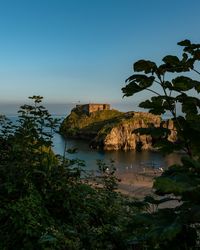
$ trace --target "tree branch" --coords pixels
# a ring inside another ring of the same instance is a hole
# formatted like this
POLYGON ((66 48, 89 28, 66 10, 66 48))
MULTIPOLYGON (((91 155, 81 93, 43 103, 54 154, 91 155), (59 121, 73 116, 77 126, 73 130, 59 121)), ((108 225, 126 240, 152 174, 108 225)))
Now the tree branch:
POLYGON ((145 89, 159 96, 161 96, 159 93, 151 89, 147 88, 145 89))
POLYGON ((193 71, 200 75, 200 72, 194 69, 192 69, 193 71))

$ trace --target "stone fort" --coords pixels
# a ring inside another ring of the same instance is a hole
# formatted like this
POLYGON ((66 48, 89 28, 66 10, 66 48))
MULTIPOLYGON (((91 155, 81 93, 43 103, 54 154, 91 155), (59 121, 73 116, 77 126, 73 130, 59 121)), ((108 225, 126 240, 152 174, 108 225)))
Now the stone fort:
POLYGON ((93 112, 104 110, 110 110, 110 104, 102 104, 92 103, 88 103, 90 104, 76 105, 76 108, 78 108, 82 110, 82 112, 84 112, 88 114, 92 113, 93 112))

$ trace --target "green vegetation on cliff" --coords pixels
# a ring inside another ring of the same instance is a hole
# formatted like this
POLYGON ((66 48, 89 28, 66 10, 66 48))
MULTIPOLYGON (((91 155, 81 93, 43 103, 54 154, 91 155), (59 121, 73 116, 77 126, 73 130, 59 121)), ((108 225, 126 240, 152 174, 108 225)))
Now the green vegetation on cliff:
POLYGON ((95 135, 105 126, 111 125, 116 123, 117 122, 121 119, 122 119, 123 113, 119 111, 115 110, 104 110, 98 111, 88 114, 81 112, 81 110, 77 108, 74 108, 68 117, 66 117, 61 125, 60 130, 61 134, 65 136, 74 137, 80 136, 81 134, 88 138, 89 139, 93 137, 95 135))
POLYGON ((151 149, 151 143, 152 141, 150 137, 145 135, 141 136, 138 133, 134 134, 133 131, 139 128, 145 128, 151 126, 152 123, 156 125, 156 126, 160 126, 161 120, 160 116, 153 115, 146 112, 128 112, 124 113, 116 110, 106 110, 98 111, 88 114, 82 111, 78 108, 75 108, 67 118, 62 122, 60 129, 61 134, 67 137, 90 140, 90 145, 94 148, 101 148, 105 150, 133 150, 137 149, 137 145, 140 144, 142 149, 151 149))

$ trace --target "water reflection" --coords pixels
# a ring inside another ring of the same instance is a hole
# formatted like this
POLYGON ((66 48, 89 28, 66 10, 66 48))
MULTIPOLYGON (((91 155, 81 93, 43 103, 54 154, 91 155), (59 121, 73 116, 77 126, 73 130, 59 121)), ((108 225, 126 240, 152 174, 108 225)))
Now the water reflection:
MULTIPOLYGON (((172 154, 165 157, 160 154, 161 153, 156 152, 144 151, 140 152, 130 151, 125 152, 123 151, 100 151, 94 150, 89 148, 88 143, 82 140, 67 139, 66 142, 67 148, 71 148, 75 147, 78 148, 78 152, 74 155, 66 153, 66 156, 71 159, 76 158, 86 161, 86 170, 97 170, 98 168, 96 161, 98 160, 102 160, 108 163, 113 160, 115 166, 119 172, 138 172, 146 168, 158 168, 162 167, 163 169, 172 164, 180 162, 180 156, 177 154, 172 154)), ((64 151, 65 140, 58 133, 54 137, 54 149, 55 153, 63 155, 64 151)))

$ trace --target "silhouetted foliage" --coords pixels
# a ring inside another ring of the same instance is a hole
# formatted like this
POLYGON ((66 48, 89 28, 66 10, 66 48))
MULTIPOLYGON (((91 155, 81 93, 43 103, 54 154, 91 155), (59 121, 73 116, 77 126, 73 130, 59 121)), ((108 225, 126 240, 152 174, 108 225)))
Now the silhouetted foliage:
MULTIPOLYGON (((126 226, 130 215, 138 209, 128 205, 129 199, 124 198, 114 191, 116 187, 116 180, 112 166, 105 166, 104 163, 99 162, 100 172, 98 178, 100 181, 100 187, 88 182, 81 177, 83 161, 79 160, 70 160, 62 156, 58 156, 54 154, 51 148, 53 134, 58 124, 58 120, 52 118, 46 109, 41 105, 42 97, 38 96, 32 96, 33 105, 26 105, 22 106, 19 112, 19 120, 14 125, 4 117, 0 117, 0 193, 0 249, 69 249, 128 249, 128 244, 125 237, 126 226), (106 172, 107 167, 110 167, 110 173, 106 172)), ((67 151, 71 153, 76 152, 76 148, 67 151)))
POLYGON ((182 73, 194 72, 199 76, 200 72, 195 68, 199 66, 200 56, 200 44, 192 44, 188 39, 177 44, 183 47, 183 52, 181 60, 176 56, 168 55, 163 58, 163 64, 157 67, 156 63, 146 60, 140 60, 135 63, 133 68, 136 73, 126 80, 127 85, 122 90, 125 96, 131 96, 142 91, 150 91, 153 95, 150 100, 146 100, 139 104, 140 107, 148 109, 153 114, 160 114, 170 113, 174 124, 178 139, 174 142, 169 142, 167 139, 169 132, 167 128, 138 129, 138 132, 151 134, 153 138, 157 135, 162 136, 155 146, 165 153, 169 153, 177 150, 185 153, 180 164, 173 165, 155 180, 154 186, 156 197, 146 197, 144 201, 148 204, 156 206, 157 210, 150 213, 139 214, 132 218, 130 226, 134 232, 134 240, 141 248, 150 249, 196 249, 200 247, 199 242, 200 204, 200 111, 200 101, 199 97, 200 87, 200 82, 182 73), (177 201, 175 207, 162 209, 161 207, 169 200, 173 201, 177 201), (181 107, 181 113, 177 114, 177 107, 181 107), (138 235, 135 239, 135 230, 138 229, 138 235))

